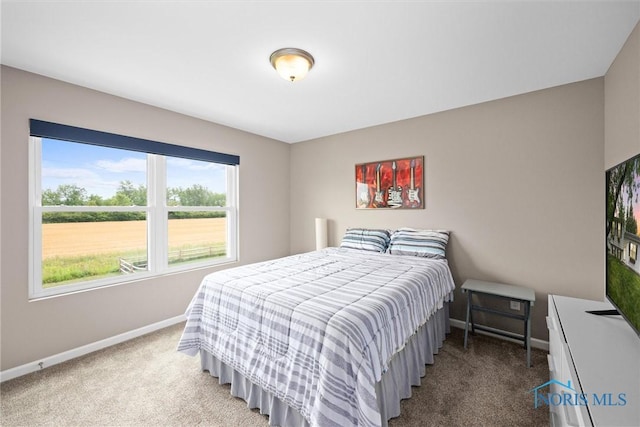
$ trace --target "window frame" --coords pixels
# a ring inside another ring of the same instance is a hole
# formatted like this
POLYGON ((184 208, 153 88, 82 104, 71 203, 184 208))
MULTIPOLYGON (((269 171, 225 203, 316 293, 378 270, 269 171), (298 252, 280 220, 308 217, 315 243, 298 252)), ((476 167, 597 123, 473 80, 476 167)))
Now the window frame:
MULTIPOLYGON (((129 283, 156 277, 220 265, 238 261, 238 188, 239 156, 229 156, 237 162, 217 162, 210 160, 203 161, 226 165, 226 206, 221 207, 209 206, 168 206, 166 193, 167 157, 180 157, 195 160, 204 160, 199 158, 152 153, 142 150, 132 149, 128 151, 144 151, 147 155, 147 206, 42 206, 42 138, 54 139, 77 143, 91 143, 52 136, 35 135, 32 130, 29 141, 29 300, 33 300, 129 283), (42 216, 43 212, 146 212, 147 270, 128 274, 105 277, 45 288, 42 282, 42 216), (172 265, 169 264, 168 230, 168 213, 172 211, 197 212, 224 211, 226 220, 226 256, 172 265)), ((155 143, 165 147, 191 148, 159 143, 155 143)), ((106 135, 102 132, 86 130, 89 134, 106 135)), ((197 155, 205 150, 194 149, 197 155)), ((109 146, 113 148, 128 149, 121 146, 109 146)), ((151 143, 155 142, 142 140, 151 143)))

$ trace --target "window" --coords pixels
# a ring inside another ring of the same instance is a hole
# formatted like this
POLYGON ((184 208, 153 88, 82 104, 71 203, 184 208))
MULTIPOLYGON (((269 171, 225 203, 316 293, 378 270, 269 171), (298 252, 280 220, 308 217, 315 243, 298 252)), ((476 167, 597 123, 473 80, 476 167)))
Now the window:
POLYGON ((38 298, 121 283, 154 276, 237 260, 237 168, 240 158, 229 155, 39 121, 31 119, 30 156, 30 217, 30 298, 38 298))
POLYGON ((629 254, 630 262, 634 264, 637 260, 638 245, 634 243, 630 242, 629 245, 629 254))

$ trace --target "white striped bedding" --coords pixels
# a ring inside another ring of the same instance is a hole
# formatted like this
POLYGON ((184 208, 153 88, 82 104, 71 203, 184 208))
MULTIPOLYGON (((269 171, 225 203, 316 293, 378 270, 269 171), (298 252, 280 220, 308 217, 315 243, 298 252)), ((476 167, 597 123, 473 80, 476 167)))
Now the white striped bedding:
POLYGON ((220 271, 206 276, 187 310, 187 322, 177 350, 194 356, 201 349, 212 354, 250 380, 300 412, 312 426, 378 426, 381 422, 375 395, 375 385, 380 379, 394 353, 402 349, 409 338, 450 296, 455 287, 447 262, 417 257, 391 255, 343 248, 328 248, 323 250, 220 271))

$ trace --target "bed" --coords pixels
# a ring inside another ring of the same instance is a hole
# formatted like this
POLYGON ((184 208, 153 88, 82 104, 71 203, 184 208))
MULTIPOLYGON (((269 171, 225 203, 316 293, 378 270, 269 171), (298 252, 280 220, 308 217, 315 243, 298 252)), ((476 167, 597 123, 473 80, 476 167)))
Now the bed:
POLYGON ((443 248, 427 248, 428 256, 415 253, 416 246, 425 246, 412 229, 409 238, 393 240, 395 234, 384 230, 351 229, 347 231, 340 246, 229 269, 210 274, 204 278, 187 310, 187 322, 177 350, 193 356, 199 353, 203 370, 218 378, 221 383, 231 383, 231 392, 269 416, 270 425, 289 426, 311 425, 316 426, 385 426, 388 419, 399 415, 399 400, 410 397, 412 385, 419 385, 427 364, 432 363, 448 332, 448 305, 455 287, 443 248), (373 233, 381 232, 380 243, 373 233), (355 239, 349 240, 349 234, 356 234, 355 239))

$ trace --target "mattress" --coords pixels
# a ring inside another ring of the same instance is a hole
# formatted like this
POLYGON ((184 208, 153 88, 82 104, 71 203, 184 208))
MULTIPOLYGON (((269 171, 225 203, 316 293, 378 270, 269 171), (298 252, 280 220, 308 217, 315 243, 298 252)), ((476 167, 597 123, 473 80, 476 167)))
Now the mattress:
POLYGON ((395 355, 405 347, 412 337, 449 299, 455 286, 446 261, 385 254, 341 248, 328 248, 322 250, 216 272, 205 277, 187 310, 187 322, 177 350, 193 355, 206 352, 259 388, 295 410, 311 425, 347 425, 380 426, 382 417, 375 390, 395 355))

